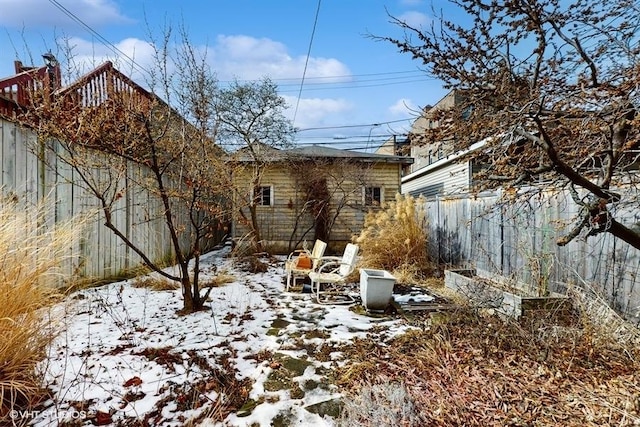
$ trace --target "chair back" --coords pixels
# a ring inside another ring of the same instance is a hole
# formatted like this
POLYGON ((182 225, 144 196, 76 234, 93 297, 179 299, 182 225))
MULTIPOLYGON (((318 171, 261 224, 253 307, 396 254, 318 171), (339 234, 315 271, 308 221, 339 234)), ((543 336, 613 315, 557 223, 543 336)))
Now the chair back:
POLYGON ((340 265, 339 272, 340 276, 345 277, 352 273, 355 268, 359 247, 354 244, 348 243, 345 248, 341 262, 341 267, 340 265))
POLYGON ((314 271, 316 268, 320 258, 323 257, 327 246, 327 243, 321 240, 317 239, 314 244, 311 254, 312 262, 313 260, 313 265, 314 271))

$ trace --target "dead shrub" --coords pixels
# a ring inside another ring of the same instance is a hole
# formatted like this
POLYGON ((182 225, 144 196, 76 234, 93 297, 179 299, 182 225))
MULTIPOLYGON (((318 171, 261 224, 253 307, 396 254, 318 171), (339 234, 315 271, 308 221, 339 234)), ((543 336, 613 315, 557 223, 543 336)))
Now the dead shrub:
POLYGON ((381 384, 367 384, 360 387, 358 393, 344 400, 344 406, 338 424, 340 426, 360 426, 364 427, 377 425, 382 426, 420 426, 427 425, 425 420, 411 395, 403 384, 396 382, 381 384))
POLYGON ((361 260, 360 264, 368 268, 387 270, 395 274, 401 274, 403 281, 413 281, 424 277, 433 270, 427 252, 427 239, 423 198, 415 198, 398 194, 395 201, 384 206, 382 210, 368 213, 365 218, 364 228, 354 240, 360 247, 361 260))
POLYGON ((228 273, 224 272, 220 272, 211 279, 203 281, 200 288, 213 287, 219 287, 223 285, 228 283, 232 283, 236 281, 236 277, 228 273))
MULTIPOLYGON (((374 336, 354 341, 349 349, 343 349, 345 356, 351 363, 337 369, 336 383, 348 393, 353 408, 343 414, 357 426, 364 408, 372 409, 377 401, 383 407, 383 399, 389 399, 385 384, 400 383, 408 395, 396 400, 396 408, 410 407, 419 408, 419 421, 414 423, 405 418, 398 425, 450 426, 557 425, 570 426, 635 425, 640 423, 640 407, 637 400, 640 365, 637 349, 632 353, 614 343, 596 343, 590 330, 582 327, 580 323, 551 325, 552 320, 526 319, 520 322, 495 316, 483 316, 471 309, 461 309, 451 313, 445 321, 421 330, 412 330, 381 345, 374 336), (362 384, 379 387, 367 389, 362 384)), ((379 417, 377 424, 388 425, 379 417)))
POLYGON ((572 298, 573 303, 579 311, 585 324, 591 331, 597 340, 606 344, 609 341, 619 344, 630 349, 637 348, 640 344, 640 332, 637 327, 631 324, 612 309, 603 297, 592 287, 585 282, 581 286, 575 285, 571 286, 568 291, 568 295, 572 298))
POLYGON ((42 395, 40 375, 37 371, 37 366, 46 356, 46 350, 58 331, 50 322, 50 313, 45 309, 61 295, 60 288, 64 281, 59 268, 64 259, 70 255, 67 251, 76 237, 81 224, 77 222, 65 224, 58 223, 52 231, 44 230, 38 221, 45 217, 43 208, 28 209, 20 208, 15 201, 0 200, 0 338, 0 423, 6 419, 11 410, 30 410, 42 395))

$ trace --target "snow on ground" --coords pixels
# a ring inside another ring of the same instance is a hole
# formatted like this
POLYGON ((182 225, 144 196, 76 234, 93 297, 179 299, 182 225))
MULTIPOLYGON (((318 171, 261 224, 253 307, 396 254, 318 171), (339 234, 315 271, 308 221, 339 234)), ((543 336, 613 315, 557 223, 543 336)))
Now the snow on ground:
POLYGON ((146 418, 149 425, 180 426, 234 396, 220 396, 221 389, 214 382, 224 383, 224 372, 235 369, 235 379, 247 385, 245 393, 254 408, 230 414, 223 420, 202 420, 202 426, 269 426, 278 416, 290 425, 329 426, 334 424, 332 417, 313 409, 340 396, 325 374, 337 364, 345 363, 333 346, 376 332, 381 340, 404 331, 406 327, 398 319, 373 317, 357 314, 346 306, 317 304, 310 294, 283 292, 283 262, 272 262, 265 273, 252 274, 241 270, 234 259, 227 257, 230 248, 226 247, 203 257, 201 269, 204 281, 217 271, 231 274, 235 281, 212 289, 210 309, 186 316, 176 314, 183 304, 180 291, 159 291, 132 286, 132 280, 77 292, 55 309, 63 332, 49 352, 50 356, 43 368, 55 397, 31 424, 38 426, 56 425, 61 420, 83 419, 85 424, 123 424, 127 421, 146 418), (289 378, 277 378, 284 367, 288 369, 289 378), (290 385, 281 388, 278 381, 290 385))

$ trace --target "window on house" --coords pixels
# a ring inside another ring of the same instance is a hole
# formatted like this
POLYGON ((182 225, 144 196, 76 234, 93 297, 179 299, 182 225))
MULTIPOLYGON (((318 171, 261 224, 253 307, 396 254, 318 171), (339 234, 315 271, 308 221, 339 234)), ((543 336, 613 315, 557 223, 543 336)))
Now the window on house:
POLYGON ((467 120, 470 118, 473 111, 473 106, 468 106, 464 108, 462 112, 462 118, 463 120, 467 120))
POLYGON ((273 206, 273 190, 272 186, 258 186, 254 192, 256 205, 267 206, 273 206))
POLYGON ((382 187, 365 187, 364 192, 364 202, 365 206, 380 206, 382 201, 382 187))

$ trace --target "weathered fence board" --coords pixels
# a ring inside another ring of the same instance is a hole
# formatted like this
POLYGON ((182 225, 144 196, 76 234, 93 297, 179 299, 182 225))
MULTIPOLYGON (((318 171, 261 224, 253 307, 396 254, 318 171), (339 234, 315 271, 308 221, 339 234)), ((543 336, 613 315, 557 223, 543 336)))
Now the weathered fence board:
MULTIPOLYGON (((0 119, 0 156, 2 197, 8 197, 23 206, 34 226, 48 231, 63 221, 82 217, 85 222, 78 242, 69 242, 68 253, 62 263, 63 274, 74 279, 87 280, 105 279, 120 275, 142 264, 140 257, 105 226, 98 200, 81 185, 79 175, 66 163, 58 160, 54 153, 39 146, 35 133, 8 120, 0 119)), ((154 261, 169 261, 174 253, 163 215, 164 209, 157 197, 153 196, 139 184, 151 178, 149 172, 134 163, 128 163, 124 174, 115 174, 116 168, 112 170, 95 170, 94 178, 112 187, 113 194, 121 193, 116 198, 113 222, 129 239, 133 241, 154 261)), ((189 219, 186 212, 178 211, 177 220, 189 230, 189 219)), ((188 243, 191 234, 186 232, 181 234, 181 242, 188 243)), ((223 237, 221 232, 208 243, 215 244, 223 237)), ((61 150, 60 145, 54 145, 54 149, 61 150)))
MULTIPOLYGON (((430 251, 432 256, 451 266, 482 269, 500 275, 515 278, 530 285, 562 293, 572 284, 589 287, 597 291, 606 298, 612 307, 631 319, 640 314, 640 287, 636 285, 640 279, 640 251, 606 233, 585 239, 578 238, 561 248, 556 243, 557 239, 569 230, 578 211, 569 194, 562 191, 549 191, 536 196, 509 204, 498 203, 501 193, 490 193, 465 197, 432 198, 427 200, 425 210, 430 233, 430 251)), ((639 220, 631 207, 619 214, 618 220, 626 224, 632 224, 639 220)))

